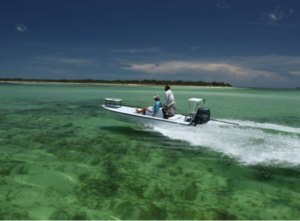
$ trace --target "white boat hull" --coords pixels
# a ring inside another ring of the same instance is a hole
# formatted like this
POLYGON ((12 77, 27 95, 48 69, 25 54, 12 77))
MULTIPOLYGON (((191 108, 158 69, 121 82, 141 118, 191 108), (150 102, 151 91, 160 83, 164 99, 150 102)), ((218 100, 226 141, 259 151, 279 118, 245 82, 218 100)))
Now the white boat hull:
POLYGON ((146 112, 146 114, 145 115, 137 113, 135 108, 124 106, 116 106, 102 105, 102 106, 110 115, 112 117, 119 120, 139 123, 141 124, 153 126, 160 125, 167 125, 174 124, 187 126, 191 125, 189 124, 191 123, 184 121, 186 116, 178 114, 168 119, 164 119, 163 116, 161 109, 153 118, 152 113, 146 112))
POLYGON ((206 108, 199 108, 201 102, 205 102, 205 100, 201 98, 191 98, 187 101, 189 101, 189 111, 187 115, 175 114, 174 116, 167 119, 164 119, 161 107, 156 114, 152 116, 153 113, 147 111, 143 114, 137 113, 135 107, 122 106, 122 99, 106 98, 105 101, 105 105, 101 106, 115 119, 132 122, 139 123, 151 126, 164 125, 170 125, 195 126, 207 124, 211 124, 211 121, 215 121, 212 123, 221 124, 228 124, 237 125, 239 124, 229 122, 212 119, 210 119, 210 110, 206 108), (191 108, 192 105, 195 108, 191 108))

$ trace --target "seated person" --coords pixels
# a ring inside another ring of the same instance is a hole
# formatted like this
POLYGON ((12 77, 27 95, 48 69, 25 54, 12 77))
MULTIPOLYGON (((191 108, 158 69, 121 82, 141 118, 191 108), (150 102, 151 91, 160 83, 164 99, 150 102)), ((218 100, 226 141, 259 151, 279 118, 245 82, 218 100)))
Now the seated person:
POLYGON ((137 114, 138 113, 142 113, 143 111, 144 115, 146 111, 148 111, 154 113, 152 114, 153 118, 159 109, 160 108, 162 107, 162 104, 160 100, 159 95, 156 95, 153 97, 156 102, 154 106, 155 107, 146 107, 141 110, 136 109, 137 114))

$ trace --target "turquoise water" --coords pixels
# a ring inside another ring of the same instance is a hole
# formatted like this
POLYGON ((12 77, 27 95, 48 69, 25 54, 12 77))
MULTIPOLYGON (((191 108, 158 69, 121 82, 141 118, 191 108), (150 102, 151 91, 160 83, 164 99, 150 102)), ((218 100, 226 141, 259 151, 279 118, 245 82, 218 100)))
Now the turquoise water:
POLYGON ((124 104, 141 107, 151 105, 153 101, 152 96, 158 94, 164 98, 163 87, 118 86, 30 85, 0 84, 1 101, 0 112, 0 219, 81 219, 122 220, 168 219, 179 220, 207 219, 300 219, 300 91, 292 90, 267 90, 179 87, 172 87, 177 103, 177 112, 187 113, 188 98, 195 97, 206 98, 206 107, 211 108, 212 118, 241 124, 240 126, 212 124, 194 128, 178 127, 167 128, 133 124, 117 121, 109 117, 100 106, 102 100, 107 97, 122 98, 124 104))

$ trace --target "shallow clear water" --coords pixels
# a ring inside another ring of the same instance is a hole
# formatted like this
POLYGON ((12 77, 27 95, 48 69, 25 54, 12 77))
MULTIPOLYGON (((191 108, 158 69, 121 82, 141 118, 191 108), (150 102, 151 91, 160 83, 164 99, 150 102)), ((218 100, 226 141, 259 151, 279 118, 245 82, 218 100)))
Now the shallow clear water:
POLYGON ((103 99, 107 97, 122 98, 124 104, 142 107, 152 105, 153 101, 152 96, 158 94, 164 98, 164 87, 43 85, 22 85, 0 84, 1 103, 0 112, 0 219, 130 219, 185 219, 300 219, 300 91, 292 90, 265 90, 177 87, 172 88, 176 99, 178 112, 186 113, 188 104, 187 99, 193 97, 206 98, 206 107, 211 108, 212 118, 238 123, 240 126, 212 124, 194 128, 187 127, 174 128, 154 127, 117 121, 109 117, 100 106, 103 99))

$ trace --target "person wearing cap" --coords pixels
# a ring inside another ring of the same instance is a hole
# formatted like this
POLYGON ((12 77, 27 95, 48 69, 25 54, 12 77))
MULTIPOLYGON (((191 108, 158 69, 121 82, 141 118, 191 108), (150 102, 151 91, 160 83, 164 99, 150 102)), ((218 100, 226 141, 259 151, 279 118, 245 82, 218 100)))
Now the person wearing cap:
POLYGON ((145 115, 145 111, 148 111, 153 113, 152 116, 154 117, 155 115, 162 106, 162 104, 160 100, 159 95, 156 95, 153 97, 156 102, 154 106, 155 107, 146 107, 141 110, 136 109, 137 114, 138 113, 142 113, 142 111, 145 115))
POLYGON ((170 87, 171 86, 167 85, 165 87, 165 101, 164 106, 168 114, 168 117, 171 117, 175 115, 176 114, 176 110, 175 99, 173 93, 170 89, 170 87))

